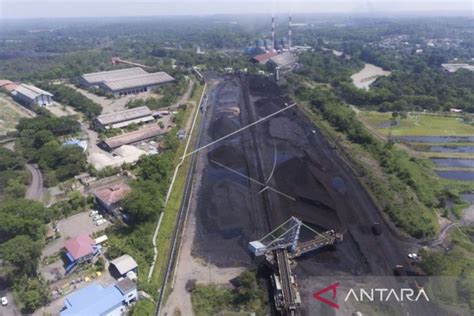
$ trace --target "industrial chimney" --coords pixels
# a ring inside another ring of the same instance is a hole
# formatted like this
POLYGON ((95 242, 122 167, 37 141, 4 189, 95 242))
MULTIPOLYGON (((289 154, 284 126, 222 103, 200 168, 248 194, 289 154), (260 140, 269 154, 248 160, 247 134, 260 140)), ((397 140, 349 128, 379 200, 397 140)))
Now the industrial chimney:
POLYGON ((275 18, 273 13, 272 15, 272 29, 271 33, 272 39, 272 46, 271 51, 273 52, 275 49, 275 18))
POLYGON ((288 34, 288 50, 291 51, 292 43, 292 17, 290 13, 289 17, 288 34))

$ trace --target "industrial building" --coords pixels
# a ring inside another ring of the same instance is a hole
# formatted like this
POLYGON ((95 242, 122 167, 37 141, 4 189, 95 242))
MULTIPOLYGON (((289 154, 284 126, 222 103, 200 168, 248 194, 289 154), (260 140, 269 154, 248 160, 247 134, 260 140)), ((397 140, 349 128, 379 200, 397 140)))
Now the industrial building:
POLYGON ((157 87, 162 84, 173 82, 176 79, 164 72, 148 73, 139 67, 138 67, 124 69, 92 73, 84 74, 80 79, 80 83, 83 87, 90 88, 92 87, 101 89, 116 96, 120 96, 139 93, 149 91, 157 87))
POLYGON ((284 52, 282 53, 277 55, 270 58, 268 62, 269 62, 275 66, 275 67, 279 67, 281 69, 289 69, 293 68, 296 64, 297 61, 295 56, 292 53, 288 52, 284 52))
POLYGON ((13 82, 9 80, 0 80, 0 88, 5 90, 10 93, 15 90, 18 86, 18 84, 13 82))
POLYGON ((15 100, 24 105, 29 107, 38 106, 44 106, 52 104, 52 100, 53 94, 31 85, 23 84, 18 85, 12 93, 15 100))
POLYGON ((113 157, 109 154, 103 152, 95 153, 91 154, 88 158, 88 162, 96 168, 94 169, 101 170, 107 167, 115 168, 120 167, 124 164, 134 164, 139 160, 141 156, 148 155, 149 153, 145 151, 134 146, 124 145, 113 151, 113 157))
POLYGON ((273 67, 278 67, 281 69, 289 69, 293 67, 296 63, 296 57, 290 52, 284 52, 280 53, 272 52, 267 53, 254 56, 251 60, 252 62, 257 63, 264 65, 271 63, 273 67))
POLYGON ((165 129, 161 129, 158 125, 142 129, 121 135, 113 137, 106 139, 98 145, 108 151, 111 151, 120 147, 124 145, 128 145, 138 143, 155 137, 165 133, 166 131, 165 129))
POLYGON ((105 81, 118 79, 140 75, 148 74, 142 68, 138 67, 132 67, 134 68, 118 69, 119 70, 105 71, 92 73, 88 73, 81 76, 80 80, 80 84, 87 88, 95 87, 93 88, 99 88, 101 83, 105 81))
POLYGON ((275 52, 269 52, 267 53, 254 56, 251 60, 252 62, 262 64, 262 65, 267 63, 271 58, 276 56, 279 54, 275 52))
POLYGON ((93 120, 92 124, 95 129, 102 131, 113 128, 123 128, 135 123, 136 124, 149 122, 154 120, 153 114, 149 108, 145 106, 141 106, 143 107, 139 107, 113 113, 100 115, 93 120))
POLYGON ((63 308, 60 313, 61 316, 80 316, 84 315, 91 316, 118 315, 124 315, 131 303, 138 300, 138 294, 136 284, 126 277, 114 285, 105 287, 96 282, 93 283, 88 286, 74 292, 66 297, 63 308))

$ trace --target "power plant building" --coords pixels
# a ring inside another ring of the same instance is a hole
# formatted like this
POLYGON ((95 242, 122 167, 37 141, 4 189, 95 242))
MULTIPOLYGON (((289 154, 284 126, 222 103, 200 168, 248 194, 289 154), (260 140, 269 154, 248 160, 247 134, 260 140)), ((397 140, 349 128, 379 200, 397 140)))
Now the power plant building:
POLYGON ((163 72, 149 73, 138 67, 109 71, 84 74, 80 79, 80 83, 83 87, 90 88, 92 87, 101 89, 116 96, 120 96, 149 91, 157 87, 162 84, 173 82, 175 79, 167 73, 163 72))
POLYGON ((292 53, 288 52, 284 52, 282 53, 277 55, 271 58, 270 58, 269 62, 273 64, 277 67, 281 69, 288 69, 294 67, 297 61, 295 56, 292 53))

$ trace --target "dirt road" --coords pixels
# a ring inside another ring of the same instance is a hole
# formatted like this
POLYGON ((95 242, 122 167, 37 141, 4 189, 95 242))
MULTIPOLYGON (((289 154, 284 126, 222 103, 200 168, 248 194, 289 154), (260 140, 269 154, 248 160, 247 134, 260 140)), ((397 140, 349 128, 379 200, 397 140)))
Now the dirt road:
POLYGON ((41 172, 38 167, 38 166, 30 164, 26 164, 26 166, 31 176, 31 181, 26 192, 25 197, 26 198, 28 199, 41 201, 44 191, 43 181, 43 177, 41 172))

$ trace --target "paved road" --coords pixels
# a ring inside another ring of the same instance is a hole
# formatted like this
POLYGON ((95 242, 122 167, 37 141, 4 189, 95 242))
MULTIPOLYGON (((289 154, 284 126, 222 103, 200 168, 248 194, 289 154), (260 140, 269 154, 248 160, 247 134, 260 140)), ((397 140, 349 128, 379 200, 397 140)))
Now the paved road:
POLYGON ((25 195, 25 198, 33 200, 38 200, 39 202, 42 198, 44 190, 43 181, 43 177, 41 172, 37 166, 31 164, 27 164, 26 166, 28 170, 31 175, 31 181, 25 195))
POLYGON ((0 315, 5 316, 17 316, 21 315, 21 313, 18 307, 14 301, 14 300, 13 296, 11 292, 6 290, 2 290, 1 292, 0 290, 0 297, 6 296, 8 300, 8 305, 6 306, 0 306, 0 315))

